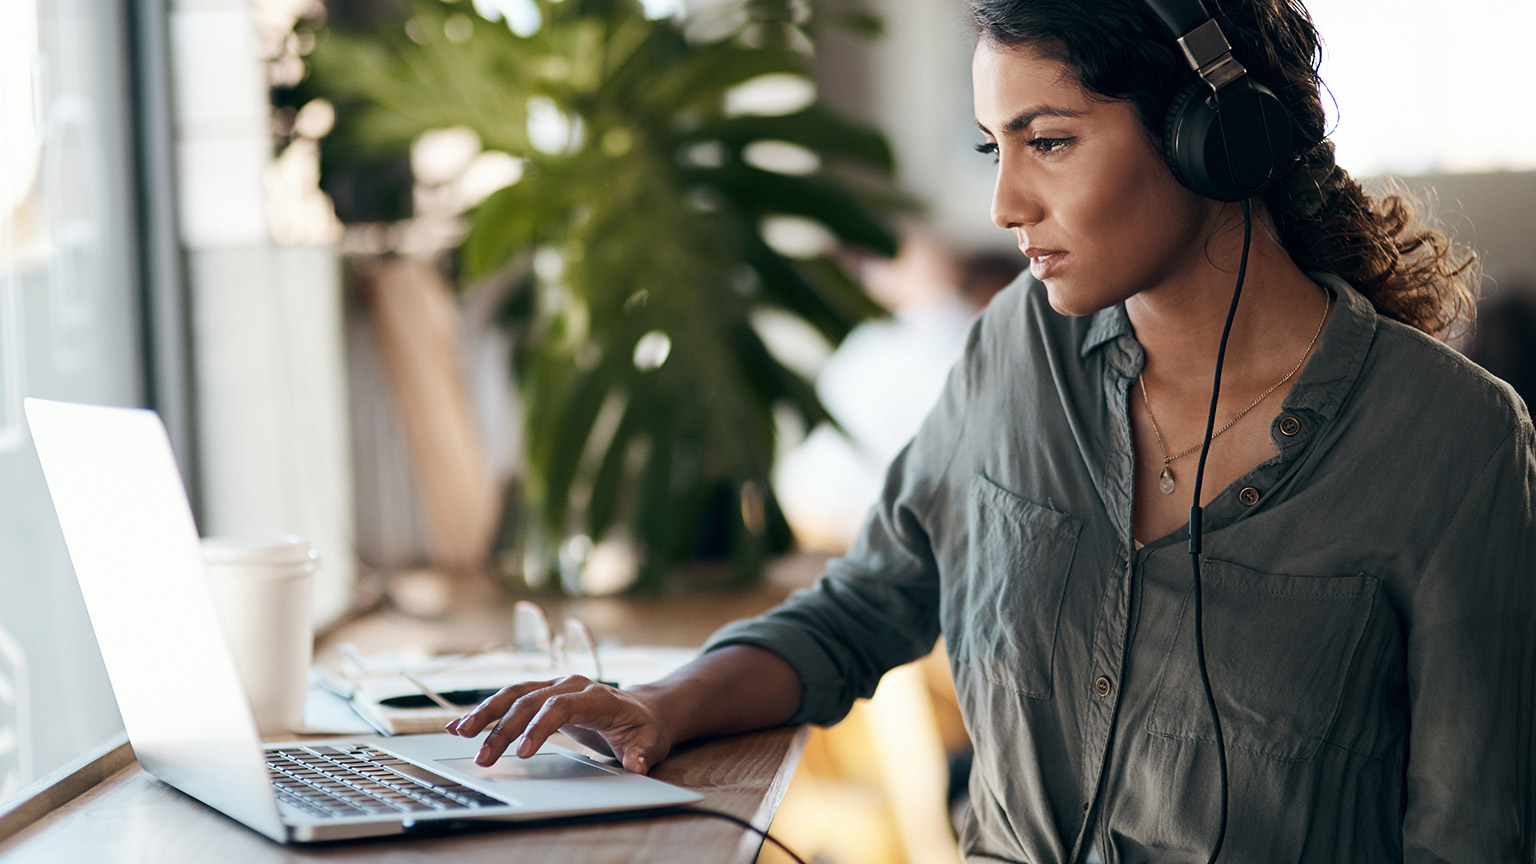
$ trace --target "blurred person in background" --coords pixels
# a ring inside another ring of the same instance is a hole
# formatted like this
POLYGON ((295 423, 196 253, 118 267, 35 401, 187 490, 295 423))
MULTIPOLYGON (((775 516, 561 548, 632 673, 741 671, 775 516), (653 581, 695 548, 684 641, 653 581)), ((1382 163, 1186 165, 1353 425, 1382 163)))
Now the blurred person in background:
POLYGON ((979 252, 960 256, 926 234, 909 231, 895 259, 867 258, 858 269, 867 293, 892 313, 891 318, 866 322, 855 328, 831 355, 815 379, 818 396, 842 428, 824 424, 810 431, 805 440, 781 455, 773 477, 780 503, 803 549, 840 552, 848 550, 878 493, 887 465, 915 433, 941 391, 951 365, 960 358, 967 332, 981 309, 1022 270, 1019 261, 997 253, 979 252))

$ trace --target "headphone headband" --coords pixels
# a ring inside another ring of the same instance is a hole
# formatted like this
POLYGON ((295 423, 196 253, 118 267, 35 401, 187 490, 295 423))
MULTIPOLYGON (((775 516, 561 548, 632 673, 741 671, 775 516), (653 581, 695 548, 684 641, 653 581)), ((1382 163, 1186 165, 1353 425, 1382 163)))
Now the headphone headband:
POLYGON ((1232 57, 1230 45, 1215 19, 1208 19, 1195 29, 1179 37, 1177 41, 1191 67, 1215 92, 1245 76, 1248 71, 1232 57))
POLYGON ((1246 75, 1246 70, 1231 55, 1231 46, 1215 20, 1210 16, 1200 0, 1147 0, 1148 4, 1171 31, 1191 68, 1209 85, 1214 92, 1246 75))
POLYGON ((1147 4, 1163 21, 1176 38, 1191 32, 1212 18, 1199 0, 1147 0, 1147 4))

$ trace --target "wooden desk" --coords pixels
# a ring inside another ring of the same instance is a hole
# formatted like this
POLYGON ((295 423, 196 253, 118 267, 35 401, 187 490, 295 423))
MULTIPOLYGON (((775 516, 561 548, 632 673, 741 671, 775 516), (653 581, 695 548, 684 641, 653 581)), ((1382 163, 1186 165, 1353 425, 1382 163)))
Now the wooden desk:
MULTIPOLYGON (((408 862, 570 862, 574 864, 618 864, 622 862, 698 862, 704 864, 754 861, 761 838, 722 820, 697 816, 668 816, 613 824, 545 827, 495 826, 454 834, 296 846, 279 846, 148 775, 135 763, 0 846, 0 861, 10 864, 85 862, 92 864, 272 864, 305 861, 364 861, 397 864, 408 862)), ((700 806, 724 810, 766 830, 791 776, 805 738, 804 728, 771 730, 683 747, 654 770, 653 777, 698 791, 706 797, 700 806)))
MULTIPOLYGON (((151 777, 134 762, 0 844, 0 864, 71 862, 139 864, 260 864, 301 861, 452 862, 569 862, 575 864, 752 862, 761 844, 760 838, 722 820, 698 816, 670 816, 604 825, 496 826, 448 835, 343 842, 314 846, 279 846, 151 777)), ((777 729, 683 746, 653 771, 654 777, 703 793, 701 806, 725 811, 767 830, 805 744, 806 729, 777 729)), ((552 616, 579 614, 599 636, 631 643, 696 646, 725 621, 767 609, 820 570, 819 560, 792 559, 773 570, 765 585, 748 592, 650 600, 626 598, 540 599, 552 616)), ((438 650, 465 650, 505 636, 513 597, 483 590, 464 591, 441 620, 425 620, 386 610, 346 624, 321 642, 322 658, 340 641, 352 641, 366 652, 408 643, 438 650)))

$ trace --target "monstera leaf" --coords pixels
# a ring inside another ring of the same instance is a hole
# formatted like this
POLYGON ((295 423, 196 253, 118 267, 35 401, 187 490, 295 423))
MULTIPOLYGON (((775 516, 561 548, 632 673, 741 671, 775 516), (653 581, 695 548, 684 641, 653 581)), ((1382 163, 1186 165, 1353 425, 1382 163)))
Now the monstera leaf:
POLYGON ((688 20, 650 19, 633 0, 531 0, 540 20, 521 34, 461 1, 414 0, 406 26, 382 33, 323 33, 312 56, 307 92, 333 100, 339 112, 333 143, 383 157, 433 129, 468 126, 486 147, 521 159, 521 178, 484 199, 471 214, 457 260, 464 285, 509 272, 516 279, 500 318, 515 338, 514 367, 526 410, 528 475, 524 486, 536 533, 550 543, 580 533, 598 541, 621 524, 642 549, 642 587, 661 588, 671 565, 699 550, 701 525, 712 525, 745 581, 759 574, 765 555, 785 547, 787 534, 769 483, 778 409, 790 409, 809 425, 828 419, 809 382, 774 356, 754 323, 766 309, 799 319, 835 343, 877 309, 827 250, 787 254, 764 229, 778 219, 817 226, 830 244, 894 253, 890 216, 905 204, 891 187, 892 157, 884 138, 814 101, 775 116, 732 109, 742 87, 777 75, 809 82, 810 17, 804 4, 744 3, 735 26, 704 40, 690 33, 688 20), (530 134, 531 114, 553 113, 565 134, 553 144, 530 134), (799 163, 786 171, 760 155, 766 148, 799 163))

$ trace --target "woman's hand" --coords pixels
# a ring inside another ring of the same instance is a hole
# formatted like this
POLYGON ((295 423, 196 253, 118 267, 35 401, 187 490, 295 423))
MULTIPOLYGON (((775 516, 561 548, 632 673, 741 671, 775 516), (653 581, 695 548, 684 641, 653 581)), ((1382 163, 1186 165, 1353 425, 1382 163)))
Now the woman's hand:
POLYGON ((801 692, 799 677, 788 663, 769 651, 749 645, 730 645, 708 652, 656 682, 622 690, 579 676, 520 683, 503 689, 445 728, 447 733, 472 738, 491 728, 475 762, 489 767, 514 744, 517 757, 532 756, 553 733, 561 730, 585 746, 611 752, 630 772, 645 773, 667 756, 673 745, 696 738, 731 734, 782 724, 796 714, 801 692))
POLYGON ((576 674, 562 679, 526 682, 506 687, 462 717, 446 725, 446 732, 471 739, 490 726, 491 730, 475 760, 478 765, 490 766, 515 742, 515 754, 523 759, 533 755, 553 733, 561 730, 580 743, 600 752, 606 750, 619 759, 627 770, 642 774, 666 757, 676 740, 654 705, 640 691, 620 690, 576 674))

